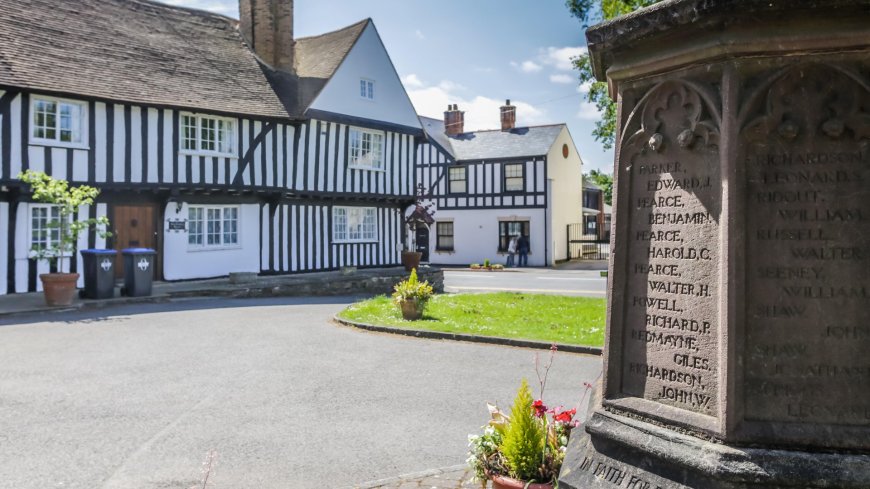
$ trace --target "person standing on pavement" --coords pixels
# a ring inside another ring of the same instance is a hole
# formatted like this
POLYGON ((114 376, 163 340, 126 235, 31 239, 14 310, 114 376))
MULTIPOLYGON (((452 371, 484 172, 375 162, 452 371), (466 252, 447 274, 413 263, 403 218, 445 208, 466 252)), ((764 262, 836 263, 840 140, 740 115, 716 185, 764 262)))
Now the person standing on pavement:
POLYGON ((517 251, 517 247, 519 239, 517 235, 513 235, 510 240, 507 249, 508 255, 506 265, 506 267, 510 268, 515 266, 515 255, 517 251))
POLYGON ((517 242, 517 250, 519 254, 519 260, 518 267, 528 267, 528 254, 530 249, 530 245, 528 237, 524 234, 520 236, 517 242))

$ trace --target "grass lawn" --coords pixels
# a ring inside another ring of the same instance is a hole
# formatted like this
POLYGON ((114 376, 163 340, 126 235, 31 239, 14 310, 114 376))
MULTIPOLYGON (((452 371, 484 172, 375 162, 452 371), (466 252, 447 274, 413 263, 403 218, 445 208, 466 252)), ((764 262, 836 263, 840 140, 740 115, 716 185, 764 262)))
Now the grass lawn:
POLYGON ((386 295, 353 304, 339 314, 341 318, 357 322, 394 327, 532 340, 590 346, 604 346, 606 299, 530 294, 504 293, 489 293, 485 294, 443 294, 435 296, 427 307, 422 321, 404 321, 398 309, 386 295))

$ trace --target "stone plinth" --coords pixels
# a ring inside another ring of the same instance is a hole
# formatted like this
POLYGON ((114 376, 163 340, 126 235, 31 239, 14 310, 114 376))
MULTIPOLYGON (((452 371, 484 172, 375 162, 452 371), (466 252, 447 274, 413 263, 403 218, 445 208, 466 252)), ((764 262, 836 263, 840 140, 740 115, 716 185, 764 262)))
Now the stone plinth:
POLYGON ((602 400, 581 435, 574 438, 561 478, 562 488, 721 488, 788 487, 870 488, 870 4, 865 0, 791 1, 668 0, 586 31, 595 72, 619 102, 607 339, 602 400))

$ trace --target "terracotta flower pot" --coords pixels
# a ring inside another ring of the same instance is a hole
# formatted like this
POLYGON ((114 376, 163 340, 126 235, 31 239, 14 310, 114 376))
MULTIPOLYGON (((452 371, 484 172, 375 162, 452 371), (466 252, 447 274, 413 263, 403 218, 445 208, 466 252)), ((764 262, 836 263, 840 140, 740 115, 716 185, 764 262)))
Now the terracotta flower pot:
POLYGON ((554 489, 554 483, 529 483, 504 476, 492 475, 490 477, 492 484, 492 489, 554 489))
POLYGON ((416 300, 407 300, 400 303, 400 307, 402 312, 403 318, 406 320, 418 320, 422 318, 423 308, 423 304, 422 304, 416 300))
POLYGON ((41 274, 40 276, 43 286, 44 295, 47 305, 52 306, 66 306, 71 305, 77 290, 76 284, 79 277, 79 273, 51 273, 49 274, 41 274))
POLYGON ((419 267, 422 256, 421 252, 406 251, 402 251, 401 256, 402 263, 407 271, 410 271, 419 267))

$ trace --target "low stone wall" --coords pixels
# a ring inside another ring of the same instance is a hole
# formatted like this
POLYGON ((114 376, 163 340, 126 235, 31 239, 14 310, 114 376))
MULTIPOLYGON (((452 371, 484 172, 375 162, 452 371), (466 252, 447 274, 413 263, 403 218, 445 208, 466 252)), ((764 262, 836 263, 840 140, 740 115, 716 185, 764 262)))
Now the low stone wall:
MULTIPOLYGON (((372 269, 344 269, 339 271, 321 272, 307 274, 272 276, 260 276, 251 281, 245 280, 240 283, 224 286, 211 287, 206 290, 198 290, 189 294, 200 296, 204 295, 238 297, 318 296, 351 295, 376 295, 392 293, 394 285, 407 278, 410 274, 402 267, 372 269)), ((443 292, 444 288, 443 272, 440 268, 426 267, 418 271, 419 279, 427 281, 432 285, 436 292, 443 292)), ((178 296, 188 294, 184 292, 171 295, 178 296)))

